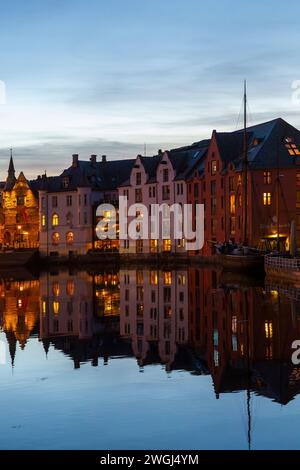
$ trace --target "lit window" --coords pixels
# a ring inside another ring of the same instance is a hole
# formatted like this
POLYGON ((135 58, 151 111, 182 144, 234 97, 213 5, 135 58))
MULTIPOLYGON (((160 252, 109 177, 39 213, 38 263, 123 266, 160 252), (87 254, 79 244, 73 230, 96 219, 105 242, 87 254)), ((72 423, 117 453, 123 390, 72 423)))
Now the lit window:
POLYGON ((60 240, 60 236, 58 232, 54 232, 52 235, 52 244, 54 245, 58 245, 60 240))
POLYGON ((155 253, 157 251, 157 247, 158 243, 156 239, 152 239, 151 241, 150 239, 150 249, 151 253, 155 253))
POLYGON ((158 283, 158 278, 157 271, 151 271, 150 274, 150 281, 151 285, 157 285, 158 283))
POLYGON ((288 137, 284 139, 285 145, 286 148, 289 154, 289 155, 294 156, 299 156, 300 154, 300 152, 296 144, 294 143, 293 138, 289 137, 288 137))
POLYGON ((264 184, 269 185, 272 183, 272 175, 270 171, 264 171, 264 184))
POLYGON ((72 280, 68 280, 67 283, 66 287, 66 291, 67 295, 72 296, 74 295, 75 288, 74 283, 74 281, 72 280))
POLYGON ((215 175, 217 172, 217 161, 215 160, 214 159, 211 163, 211 175, 215 175))
POLYGON ((58 282, 53 282, 52 287, 52 292, 54 296, 58 297, 60 293, 60 287, 58 282))
POLYGON ((72 245, 74 241, 74 236, 73 232, 67 232, 66 237, 66 241, 68 245, 72 245))
POLYGON ((43 214, 42 217, 42 227, 45 227, 46 225, 46 215, 43 214))
POLYGON ((263 202, 264 206, 271 206, 272 202, 272 196, 270 192, 265 192, 267 193, 263 193, 263 202))
POLYGON ((167 239, 163 240, 163 251, 165 252, 169 252, 171 251, 172 243, 170 239, 167 239))
POLYGON ((54 315, 58 315, 59 313, 59 309, 60 305, 58 301, 53 301, 53 311, 54 315))
POLYGON ((52 225, 54 226, 58 226, 59 222, 59 218, 57 214, 55 214, 57 213, 53 214, 52 219, 52 225))
POLYGON ((47 307, 46 302, 44 299, 42 302, 42 311, 43 315, 45 315, 47 311, 47 307))
POLYGON ((230 212, 231 214, 235 214, 236 206, 236 201, 235 194, 231 194, 230 197, 230 212))
POLYGON ((265 336, 268 340, 269 339, 273 338, 273 325, 271 321, 265 321, 265 336))
POLYGON ((171 271, 167 271, 163 273, 164 283, 166 285, 171 285, 172 283, 172 273, 171 271))

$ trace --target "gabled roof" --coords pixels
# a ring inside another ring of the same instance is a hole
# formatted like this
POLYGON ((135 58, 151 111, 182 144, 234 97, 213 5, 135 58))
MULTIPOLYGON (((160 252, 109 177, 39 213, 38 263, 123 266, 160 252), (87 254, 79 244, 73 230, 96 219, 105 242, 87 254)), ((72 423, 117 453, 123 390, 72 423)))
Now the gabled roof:
MULTIPOLYGON (((247 136, 249 169, 262 169, 266 168, 270 169, 279 167, 284 168, 294 167, 295 163, 295 158, 289 154, 284 139, 289 138, 300 151, 300 131, 295 128, 282 119, 278 118, 264 123, 246 128, 247 136)), ((231 133, 223 133, 215 132, 216 139, 221 158, 224 163, 225 167, 231 162, 234 163, 237 169, 241 169, 244 156, 243 143, 243 137, 244 131, 242 129, 231 133)))
POLYGON ((205 158, 209 146, 210 140, 202 140, 204 141, 197 142, 189 146, 184 147, 176 149, 172 149, 169 153, 169 157, 173 167, 176 172, 176 176, 175 179, 184 179, 190 175, 195 169, 205 158))

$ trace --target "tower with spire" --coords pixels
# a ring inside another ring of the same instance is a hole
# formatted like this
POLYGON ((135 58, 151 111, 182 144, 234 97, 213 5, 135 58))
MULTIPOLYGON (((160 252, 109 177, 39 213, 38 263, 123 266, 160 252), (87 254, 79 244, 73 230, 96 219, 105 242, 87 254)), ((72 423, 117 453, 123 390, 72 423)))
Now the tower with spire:
POLYGON ((8 171, 8 175, 6 181, 4 189, 6 191, 11 191, 13 188, 16 182, 15 171, 14 164, 13 160, 12 149, 10 149, 10 159, 8 171))

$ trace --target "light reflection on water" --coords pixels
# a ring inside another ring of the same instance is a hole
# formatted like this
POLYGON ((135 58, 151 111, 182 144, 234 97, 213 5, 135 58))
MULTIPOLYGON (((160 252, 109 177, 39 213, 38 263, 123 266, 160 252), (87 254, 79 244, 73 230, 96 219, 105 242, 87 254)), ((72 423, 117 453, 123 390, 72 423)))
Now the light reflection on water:
POLYGON ((277 286, 270 282, 251 286, 248 279, 227 277, 216 270, 189 268, 174 271, 143 268, 92 273, 66 271, 41 273, 37 279, 29 274, 5 276, 0 285, 0 344, 5 345, 6 361, 0 368, 0 400, 1 404, 0 449, 131 449, 138 448, 151 449, 227 449, 298 448, 300 369, 291 363, 291 343, 300 337, 299 292, 297 288, 277 286))

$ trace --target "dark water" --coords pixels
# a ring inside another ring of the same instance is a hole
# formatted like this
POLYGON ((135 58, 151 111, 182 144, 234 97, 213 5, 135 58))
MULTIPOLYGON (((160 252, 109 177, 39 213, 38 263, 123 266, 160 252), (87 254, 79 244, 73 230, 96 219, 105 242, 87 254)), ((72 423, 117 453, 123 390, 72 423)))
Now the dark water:
POLYGON ((300 337, 300 291, 295 287, 286 288, 269 282, 255 285, 255 280, 226 276, 216 271, 191 268, 174 271, 160 271, 148 268, 94 273, 65 271, 40 274, 39 278, 16 272, 13 279, 6 274, 1 282, 0 307, 1 342, 0 389, 1 416, 0 425, 0 449, 177 449, 275 449, 300 448, 299 434, 300 414, 300 368, 292 364, 292 342, 300 337))

